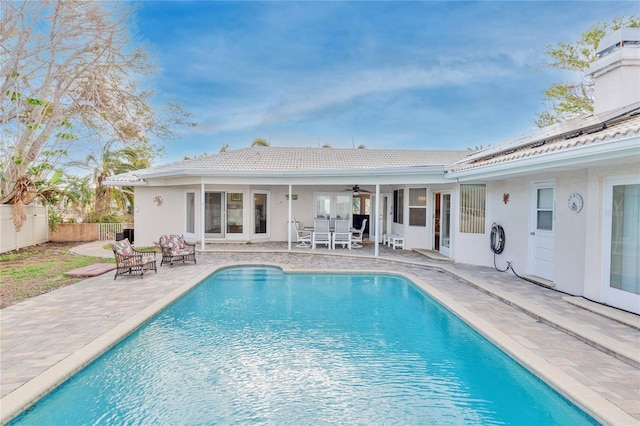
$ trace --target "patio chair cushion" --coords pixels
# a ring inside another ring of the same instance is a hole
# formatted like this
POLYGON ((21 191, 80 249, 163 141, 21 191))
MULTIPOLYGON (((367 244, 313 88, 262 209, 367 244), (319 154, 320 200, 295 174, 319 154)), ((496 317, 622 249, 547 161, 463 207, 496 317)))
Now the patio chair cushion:
POLYGON ((157 272, 155 252, 144 252, 135 250, 126 238, 112 243, 112 247, 116 261, 116 272, 114 279, 123 275, 138 275, 142 276, 147 270, 153 270, 157 272))
POLYGON ((134 254, 134 250, 130 243, 129 243, 128 239, 123 239, 125 240, 117 241, 114 244, 114 245, 116 253, 120 255, 127 256, 134 254))
POLYGON ((161 235, 159 242, 162 249, 162 258, 161 265, 165 263, 170 263, 172 266, 175 261, 192 261, 196 264, 195 249, 195 244, 185 242, 183 235, 173 234, 161 235))
POLYGON ((184 248, 184 240, 181 235, 172 234, 168 234, 161 237, 162 244, 167 248, 171 249, 172 251, 177 248, 179 249, 184 248))
POLYGON ((177 248, 179 249, 175 249, 171 250, 172 255, 177 256, 192 254, 193 252, 193 250, 188 248, 177 248))

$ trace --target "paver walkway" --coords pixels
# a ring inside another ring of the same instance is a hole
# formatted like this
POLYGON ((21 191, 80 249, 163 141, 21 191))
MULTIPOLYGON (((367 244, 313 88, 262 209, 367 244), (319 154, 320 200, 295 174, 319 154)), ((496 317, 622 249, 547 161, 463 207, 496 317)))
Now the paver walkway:
MULTIPOLYGON (((284 244, 206 246, 211 252, 198 254, 198 263, 160 267, 157 274, 114 280, 111 273, 87 279, 75 284, 0 310, 1 374, 0 388, 2 419, 9 418, 42 388, 55 386, 65 375, 89 361, 81 356, 93 351, 96 355, 111 344, 110 340, 127 334, 132 325, 145 320, 150 310, 159 309, 175 297, 185 283, 197 282, 219 267, 240 264, 279 265, 288 270, 393 272, 406 275, 505 350, 542 377, 553 382, 587 411, 604 423, 617 424, 640 424, 640 334, 638 316, 617 312, 622 322, 590 311, 570 302, 565 294, 537 286, 495 269, 439 262, 406 250, 381 250, 380 258, 371 258, 371 248, 360 251, 297 250, 289 254, 284 244)), ((84 246, 83 255, 92 253, 84 246)))

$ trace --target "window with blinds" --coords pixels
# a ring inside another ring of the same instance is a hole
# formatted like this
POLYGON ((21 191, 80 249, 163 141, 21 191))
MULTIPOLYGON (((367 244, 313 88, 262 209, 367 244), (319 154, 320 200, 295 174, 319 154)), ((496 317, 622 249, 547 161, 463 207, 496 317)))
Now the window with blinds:
POLYGON ((486 184, 460 184, 460 232, 465 233, 484 234, 485 230, 486 189, 486 184))
POLYGON ((426 227, 427 209, 427 192, 426 188, 409 188, 409 226, 419 226, 426 227))

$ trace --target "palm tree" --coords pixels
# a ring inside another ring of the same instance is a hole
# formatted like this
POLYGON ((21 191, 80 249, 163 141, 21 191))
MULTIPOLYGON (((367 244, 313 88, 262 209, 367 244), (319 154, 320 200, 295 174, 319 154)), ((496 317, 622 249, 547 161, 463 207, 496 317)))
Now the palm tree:
POLYGON ((149 167, 153 154, 150 146, 134 147, 128 147, 114 151, 109 149, 111 144, 106 144, 99 156, 90 153, 83 162, 71 164, 92 170, 91 179, 95 186, 93 219, 99 220, 113 214, 112 203, 115 203, 119 212, 127 212, 133 208, 133 190, 129 187, 118 188, 104 185, 104 181, 107 177, 149 167))
POLYGON ((34 181, 38 196, 44 203, 50 207, 48 221, 50 230, 55 231, 59 223, 63 221, 63 215, 70 213, 75 218, 80 217, 85 218, 87 213, 86 208, 91 202, 94 193, 93 189, 90 185, 88 178, 80 178, 76 176, 65 174, 62 169, 56 169, 53 175, 47 179, 41 179, 34 181))
POLYGON ((94 189, 91 184, 90 180, 86 177, 82 178, 77 176, 64 174, 64 192, 61 194, 62 198, 59 203, 61 208, 74 217, 78 217, 86 219, 88 213, 88 209, 94 197, 94 189))
POLYGON ((251 147, 258 147, 258 146, 262 147, 266 147, 270 146, 269 142, 266 139, 262 138, 255 138, 251 144, 251 147))

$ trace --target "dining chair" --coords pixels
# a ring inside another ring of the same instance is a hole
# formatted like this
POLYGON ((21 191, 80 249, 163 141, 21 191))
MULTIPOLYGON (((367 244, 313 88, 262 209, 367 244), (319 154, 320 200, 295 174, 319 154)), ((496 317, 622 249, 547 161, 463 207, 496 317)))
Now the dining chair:
POLYGON ((312 235, 312 248, 315 249, 318 244, 326 244, 329 249, 331 248, 331 233, 329 227, 329 220, 314 220, 314 229, 312 235))
POLYGON ((335 246, 338 244, 351 250, 351 240, 352 236, 351 229, 351 224, 349 220, 335 220, 335 229, 333 233, 332 247, 335 251, 335 246))

